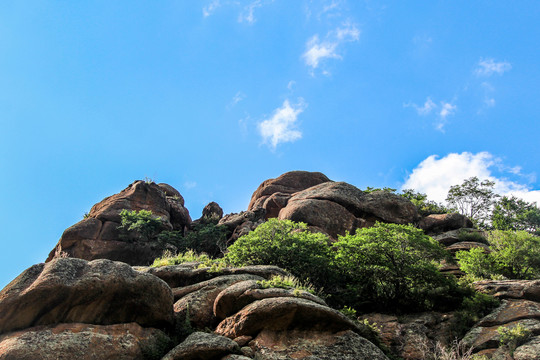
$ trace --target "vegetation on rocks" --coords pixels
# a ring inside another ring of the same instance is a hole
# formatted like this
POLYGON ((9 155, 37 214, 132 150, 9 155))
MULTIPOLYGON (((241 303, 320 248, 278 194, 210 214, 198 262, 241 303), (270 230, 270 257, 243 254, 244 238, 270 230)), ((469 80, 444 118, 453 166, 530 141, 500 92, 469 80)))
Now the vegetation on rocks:
POLYGON ((154 216, 150 210, 141 210, 139 211, 123 209, 120 213, 121 221, 121 225, 117 228, 121 231, 120 235, 125 239, 131 239, 136 238, 147 241, 156 236, 163 228, 163 219, 159 217, 154 216))

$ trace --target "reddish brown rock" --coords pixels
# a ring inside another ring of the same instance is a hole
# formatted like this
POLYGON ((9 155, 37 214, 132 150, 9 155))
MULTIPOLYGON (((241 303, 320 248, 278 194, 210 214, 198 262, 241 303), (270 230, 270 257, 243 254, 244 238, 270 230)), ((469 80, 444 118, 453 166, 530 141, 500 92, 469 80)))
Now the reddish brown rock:
POLYGON ((306 291, 301 290, 278 288, 268 288, 264 289, 256 280, 247 280, 235 284, 221 291, 215 300, 213 311, 216 318, 223 319, 237 312, 252 302, 268 298, 287 297, 291 297, 300 298, 312 301, 321 305, 327 305, 324 301, 318 297, 306 291))
POLYGON ((500 325, 524 319, 530 319, 535 318, 540 320, 540 303, 527 300, 515 299, 504 300, 499 307, 479 321, 475 326, 489 327, 492 326, 500 325))
POLYGON ((228 338, 221 336, 204 332, 195 332, 188 336, 185 341, 180 344, 170 351, 162 360, 208 360, 219 359, 222 357, 232 353, 238 353, 240 350, 238 344, 228 338))
MULTIPOLYGON (((497 326, 485 327, 476 326, 467 333, 464 338, 463 341, 465 345, 474 347, 476 353, 481 350, 498 348, 500 337, 498 330, 501 325, 495 325, 497 326)), ((525 319, 508 323, 503 327, 512 328, 519 324, 534 335, 540 335, 540 320, 534 319, 525 319)))
POLYGON ((489 246, 483 243, 464 241, 462 242, 458 242, 451 245, 446 248, 446 250, 453 254, 454 254, 459 251, 467 251, 473 248, 479 247, 484 249, 486 253, 487 252, 490 252, 489 246))
POLYGON ((0 336, 0 360, 69 360, 73 359, 84 360, 106 359, 125 360, 144 360, 149 353, 160 355, 164 345, 171 340, 161 331, 149 328, 143 328, 136 323, 122 324, 104 326, 76 323, 71 324, 60 324, 48 327, 44 326, 36 327, 0 336))
POLYGON ((269 197, 275 193, 280 193, 281 200, 274 201, 274 200, 266 205, 272 207, 268 214, 276 214, 280 211, 276 207, 285 200, 288 194, 292 194, 297 192, 322 183, 332 181, 323 174, 318 172, 296 171, 292 171, 281 175, 278 178, 265 180, 252 195, 248 210, 254 210, 260 208, 265 208, 264 203, 269 197))
POLYGON ((475 289, 481 292, 489 294, 501 299, 520 299, 529 300, 537 302, 540 302, 540 280, 482 280, 474 283, 475 289))
POLYGON ((389 360, 382 351, 370 342, 354 332, 350 330, 336 332, 328 331, 293 330, 275 331, 265 329, 252 341, 249 344, 254 351, 254 359, 277 360, 304 359, 308 360, 315 359, 357 360, 361 359, 380 360, 389 360))
POLYGON ((346 232, 353 232, 356 228, 360 227, 361 222, 342 206, 336 203, 327 200, 305 199, 293 200, 291 199, 286 207, 280 210, 278 218, 282 220, 290 220, 298 222, 304 222, 311 226, 324 229, 325 232, 335 239, 340 235, 345 235, 346 232))
POLYGON ((214 302, 219 293, 228 287, 236 283, 247 280, 263 280, 263 278, 254 275, 246 274, 241 274, 237 275, 230 275, 220 276, 215 278, 198 284, 190 285, 181 298, 175 302, 174 307, 175 315, 177 322, 181 322, 188 318, 192 325, 199 329, 203 329, 207 327, 213 327, 217 321, 213 311, 214 306, 214 302))
POLYGON ((137 272, 127 264, 105 260, 88 261, 72 258, 60 258, 45 264, 35 265, 25 271, 0 292, 0 334, 39 325, 77 322, 102 325, 135 322, 143 326, 164 326, 172 323, 173 299, 171 289, 161 280, 154 276, 137 272))
POLYGON ((427 233, 437 233, 460 229, 461 228, 473 228, 473 222, 465 216, 457 213, 452 213, 450 214, 432 214, 425 217, 419 222, 418 227, 422 229, 427 233))
POLYGON ((275 331, 298 328, 309 329, 313 331, 323 331, 334 332, 352 329, 356 329, 356 325, 339 312, 326 306, 321 305, 305 299, 288 298, 273 298, 256 301, 245 307, 239 312, 232 316, 227 318, 220 323, 215 331, 216 333, 230 338, 234 338, 245 335, 252 336, 264 329, 275 331))
POLYGON ((118 229, 121 221, 120 213, 123 209, 130 210, 150 210, 154 216, 163 218, 163 230, 183 230, 190 225, 191 221, 188 210, 183 206, 184 201, 178 191, 166 184, 147 183, 142 181, 136 181, 119 193, 109 197, 94 205, 85 219, 65 230, 58 243, 48 256, 47 261, 51 261, 55 257, 65 256, 76 257, 88 260, 104 258, 112 260, 125 262, 131 265, 145 265, 149 264, 166 249, 166 245, 158 242, 154 239, 140 239, 132 236, 122 238, 118 229))

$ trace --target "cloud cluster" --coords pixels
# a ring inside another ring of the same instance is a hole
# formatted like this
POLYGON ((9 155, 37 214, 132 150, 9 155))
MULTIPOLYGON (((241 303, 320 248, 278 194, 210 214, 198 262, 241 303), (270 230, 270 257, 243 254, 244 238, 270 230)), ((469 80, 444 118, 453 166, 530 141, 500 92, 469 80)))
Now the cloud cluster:
POLYGON ((493 175, 493 169, 509 173, 521 175, 519 167, 513 167, 509 168, 503 165, 502 160, 494 156, 488 152, 482 152, 475 154, 467 152, 460 153, 452 153, 440 158, 436 155, 431 155, 420 163, 411 173, 403 185, 401 189, 412 189, 427 194, 429 199, 439 202, 444 202, 446 198, 448 191, 451 186, 461 184, 466 179, 475 176, 482 180, 487 179, 495 182, 495 191, 501 195, 512 195, 530 202, 536 201, 540 205, 540 190, 531 190, 527 185, 518 183, 501 177, 497 177, 493 175))
POLYGON ((288 99, 284 101, 282 106, 273 111, 273 115, 269 118, 264 120, 258 124, 258 128, 259 132, 262 137, 264 142, 268 144, 273 149, 275 149, 279 143, 288 142, 292 142, 301 138, 303 134, 296 128, 296 123, 298 116, 305 110, 306 105, 301 98, 297 104, 291 104, 288 99))
POLYGON ((437 121, 435 126, 438 131, 444 131, 444 127, 447 121, 447 117, 455 113, 457 109, 457 105, 452 104, 451 102, 443 101, 442 100, 438 106, 429 96, 423 105, 418 105, 414 103, 409 103, 402 105, 405 107, 413 107, 417 111, 418 115, 426 116, 432 113, 437 113, 437 121))
POLYGON ((317 34, 310 38, 306 43, 306 49, 302 56, 305 63, 312 71, 319 67, 322 62, 328 59, 342 59, 342 56, 338 52, 338 48, 345 43, 358 41, 360 36, 360 31, 357 26, 347 21, 346 23, 332 31, 328 32, 324 39, 322 41, 317 34))
POLYGON ((497 62, 491 58, 486 59, 480 59, 480 60, 476 69, 474 73, 478 76, 483 76, 488 77, 494 74, 502 75, 505 72, 511 70, 512 67, 511 64, 505 61, 497 62))

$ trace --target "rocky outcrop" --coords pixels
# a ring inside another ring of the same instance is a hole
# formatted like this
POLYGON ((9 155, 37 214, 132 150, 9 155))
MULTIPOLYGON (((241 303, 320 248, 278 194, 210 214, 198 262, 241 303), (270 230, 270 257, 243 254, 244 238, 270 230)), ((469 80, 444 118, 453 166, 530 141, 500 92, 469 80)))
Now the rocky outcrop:
POLYGON ((135 271, 127 264, 105 260, 96 260, 89 262, 81 259, 67 258, 60 258, 45 264, 35 265, 25 271, 0 292, 0 334, 12 331, 40 325, 51 325, 61 323, 83 323, 104 325, 135 322, 142 326, 162 327, 172 323, 172 314, 173 298, 171 290, 163 281, 154 276, 135 271))
POLYGON ((260 184, 252 196, 248 207, 248 211, 253 211, 261 208, 265 209, 267 218, 277 217, 280 210, 286 205, 289 195, 322 183, 332 181, 323 174, 319 172, 295 171, 290 171, 274 179, 269 179, 260 184))
POLYGON ((240 353, 240 348, 238 344, 232 340, 226 337, 203 332, 195 332, 188 336, 186 340, 170 351, 162 360, 206 360, 219 359, 224 356, 234 353, 240 353))
POLYGON ((518 346, 514 353, 513 359, 536 359, 540 349, 540 280, 487 280, 474 283, 477 290, 494 296, 502 300, 499 307, 479 321, 466 335, 463 341, 468 345, 474 347, 474 351, 483 354, 503 358, 507 355, 502 348, 499 348, 500 336, 498 329, 502 327, 509 329, 519 325, 530 332, 531 338, 525 343, 518 346))
POLYGON ((36 327, 0 336, 0 360, 70 360, 74 359, 83 360, 107 359, 124 360, 144 360, 153 355, 161 355, 167 348, 170 338, 160 330, 149 328, 144 328, 135 323, 110 325, 106 326, 76 323, 36 327))
POLYGON ((440 233, 463 228, 473 228, 473 222, 465 216, 457 213, 451 213, 449 214, 432 214, 422 218, 418 225, 419 228, 423 230, 427 233, 440 233))
POLYGON ((237 214, 235 213, 225 215, 218 223, 218 225, 225 226, 229 231, 230 235, 227 241, 229 245, 235 242, 240 237, 248 233, 264 222, 266 218, 266 210, 263 208, 259 208, 252 211, 244 211, 237 214))
POLYGON ((191 224, 191 219, 188 211, 184 206, 184 200, 178 191, 169 185, 163 184, 147 183, 143 181, 136 181, 119 193, 113 195, 94 205, 85 219, 65 230, 59 242, 49 255, 47 261, 63 256, 74 257, 89 260, 104 258, 127 263, 131 265, 148 265, 166 249, 165 245, 155 241, 144 241, 140 239, 128 238, 122 239, 118 228, 121 222, 120 212, 124 209, 131 210, 149 210, 157 217, 162 217, 164 230, 183 230, 191 224))

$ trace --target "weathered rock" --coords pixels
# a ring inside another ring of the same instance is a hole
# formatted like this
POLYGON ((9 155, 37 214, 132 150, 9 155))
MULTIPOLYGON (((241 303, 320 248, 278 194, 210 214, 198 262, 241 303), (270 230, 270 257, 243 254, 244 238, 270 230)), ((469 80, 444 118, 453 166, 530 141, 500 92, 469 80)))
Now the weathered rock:
POLYGON ((280 206, 279 204, 286 200, 287 194, 292 194, 322 183, 332 181, 323 174, 318 172, 296 171, 292 171, 281 175, 278 178, 265 180, 256 190, 252 196, 248 208, 250 211, 261 208, 264 208, 268 214, 275 214, 279 213, 280 206), (277 199, 268 203, 267 206, 270 205, 270 211, 265 208, 264 204, 267 199, 275 193, 281 193, 281 199, 277 199))
POLYGON ((230 234, 228 238, 227 243, 229 245, 233 243, 240 237, 248 233, 254 229, 265 221, 265 209, 259 208, 252 211, 244 211, 237 214, 228 214, 221 218, 218 224, 224 226, 228 228, 230 234))
MULTIPOLYGON (((475 326, 467 333, 463 339, 464 344, 474 347, 475 351, 479 351, 484 349, 497 348, 499 345, 500 336, 497 330, 501 325, 495 325, 497 326, 485 327, 475 326)), ((540 320, 534 319, 525 319, 504 324, 504 327, 511 328, 519 324, 529 331, 534 335, 540 335, 540 320)))
POLYGON ((252 358, 241 355, 230 354, 232 355, 228 355, 222 358, 221 360, 252 360, 250 359, 252 358))
POLYGON ((278 288, 268 288, 264 289, 256 280, 247 280, 235 284, 223 290, 215 299, 213 311, 215 316, 219 319, 223 319, 237 312, 252 302, 268 298, 287 297, 291 297, 300 298, 312 301, 321 305, 327 305, 324 301, 318 297, 306 291, 301 290, 278 288))
POLYGON ((530 319, 535 318, 540 320, 540 303, 527 300, 510 299, 512 300, 503 300, 498 308, 493 311, 478 322, 475 326, 489 327, 492 326, 500 325, 524 319, 530 319))
POLYGON ((218 334, 233 338, 245 335, 252 336, 264 329, 275 331, 292 329, 297 328, 309 329, 313 331, 321 331, 334 332, 352 329, 356 329, 356 325, 342 314, 335 310, 308 300, 297 298, 270 298, 257 301, 250 304, 234 315, 223 320, 218 326, 215 332, 218 334))
POLYGON ((217 219, 215 220, 218 221, 223 217, 223 211, 221 207, 215 202, 211 202, 208 204, 203 208, 202 215, 203 218, 213 219, 217 219))
POLYGON ((231 353, 238 353, 240 350, 238 344, 229 338, 213 334, 202 332, 195 332, 189 336, 186 340, 177 346, 162 358, 162 360, 206 360, 219 359, 231 353))
POLYGON ((513 360, 538 360, 540 352, 540 336, 536 336, 531 339, 527 342, 516 349, 513 354, 513 360))
POLYGON ((290 220, 298 222, 304 222, 309 225, 321 228, 333 238, 337 239, 338 235, 345 235, 346 232, 352 232, 361 225, 361 222, 342 206, 334 202, 326 200, 307 199, 293 200, 291 199, 286 207, 280 210, 278 218, 282 220, 290 220))
POLYGON ((89 262, 81 259, 69 258, 59 258, 48 263, 35 265, 26 270, 0 292, 0 333, 41 325, 77 322, 102 325, 135 322, 143 326, 162 326, 172 323, 173 298, 171 290, 166 283, 154 276, 137 272, 126 264, 103 259, 89 262))
POLYGON ((529 300, 537 302, 540 302, 540 280, 482 280, 474 283, 475 289, 481 292, 489 294, 501 299, 520 299, 529 300))
POLYGON ((134 267, 138 271, 151 274, 158 277, 163 280, 172 288, 186 287, 190 285, 194 285, 213 278, 225 275, 249 274, 259 276, 265 279, 269 279, 274 276, 289 276, 290 274, 284 270, 276 266, 270 265, 257 265, 234 268, 224 268, 217 272, 209 270, 211 268, 199 268, 200 263, 195 262, 159 267, 134 267))
MULTIPOLYGON (((484 231, 476 229, 468 228, 462 228, 458 230, 452 230, 441 233, 436 235, 432 235, 433 239, 437 241, 444 246, 450 246, 454 244, 462 241, 463 237, 462 233, 469 234, 478 234, 485 237, 484 231)), ((474 239, 481 243, 488 244, 486 239, 485 240, 480 237, 474 239)))
POLYGON ((220 276, 207 281, 189 286, 184 296, 174 304, 175 315, 178 322, 183 322, 187 317, 193 326, 200 329, 213 326, 217 323, 213 310, 214 306, 214 302, 219 293, 228 287, 236 283, 247 280, 263 280, 263 278, 254 275, 246 274, 240 274, 236 275, 230 275, 220 276))
POLYGON ((142 360, 147 359, 149 355, 162 356, 170 340, 164 333, 159 330, 148 328, 143 328, 135 323, 111 325, 105 326, 75 323, 71 324, 60 324, 48 327, 44 326, 36 327, 17 332, 7 334, 0 337, 0 360, 69 360, 73 359, 84 360, 106 359, 125 360, 142 360))
POLYGON ((76 257, 88 260, 103 258, 125 262, 131 265, 148 265, 166 249, 165 245, 153 240, 141 239, 131 236, 122 239, 118 230, 121 222, 120 211, 125 210, 150 210, 154 216, 163 218, 163 229, 170 230, 183 230, 192 223, 188 211, 184 206, 184 200, 178 192, 169 185, 165 184, 146 183, 142 181, 136 181, 119 193, 106 198, 99 203, 94 205, 85 219, 65 230, 58 243, 48 256, 47 261, 64 256, 76 257))
POLYGON ((422 313, 403 315, 399 317, 392 315, 374 313, 362 315, 361 319, 367 320, 379 329, 380 338, 384 345, 400 358, 408 360, 424 359, 426 354, 434 349, 435 342, 439 342, 445 346, 451 345, 454 338, 451 329, 451 314, 432 312, 422 313))
POLYGON ((418 227, 423 230, 427 233, 437 233, 460 229, 463 228, 473 228, 473 222, 465 216, 458 213, 452 213, 450 214, 432 214, 425 217, 420 220, 418 227))
POLYGON ((386 360, 388 359, 381 350, 371 343, 354 332, 349 330, 335 333, 329 332, 317 332, 301 330, 283 331, 279 331, 264 330, 249 344, 255 351, 255 359, 276 360, 305 359, 306 360, 324 359, 333 360, 357 360, 361 359, 380 360, 386 360))
POLYGON ((488 253, 491 252, 489 246, 483 243, 473 242, 467 241, 463 241, 454 244, 447 247, 446 250, 453 254, 454 254, 459 251, 467 251, 473 248, 479 247, 484 249, 484 251, 488 253))

